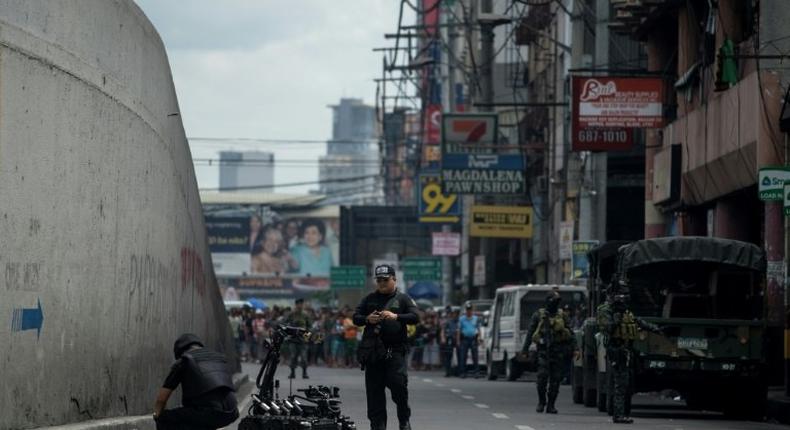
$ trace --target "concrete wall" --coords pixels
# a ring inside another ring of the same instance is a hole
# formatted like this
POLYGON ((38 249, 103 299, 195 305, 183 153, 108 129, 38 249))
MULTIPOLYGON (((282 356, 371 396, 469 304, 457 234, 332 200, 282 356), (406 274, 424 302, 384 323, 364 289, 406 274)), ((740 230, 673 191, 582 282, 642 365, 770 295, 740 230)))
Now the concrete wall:
POLYGON ((0 406, 0 428, 29 428, 112 416, 145 414, 151 410, 153 397, 172 361, 172 342, 180 332, 191 331, 203 336, 210 346, 228 352, 236 363, 228 324, 212 270, 194 171, 180 116, 166 53, 156 30, 131 0, 0 0, 0 244, 0 406))

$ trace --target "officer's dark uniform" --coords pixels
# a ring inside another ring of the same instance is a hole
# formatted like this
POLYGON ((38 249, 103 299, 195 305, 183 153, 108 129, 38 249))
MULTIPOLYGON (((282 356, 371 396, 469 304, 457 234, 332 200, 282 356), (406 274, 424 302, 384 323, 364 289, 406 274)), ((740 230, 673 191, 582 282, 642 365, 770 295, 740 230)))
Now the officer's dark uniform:
POLYGON ((233 383, 225 356, 204 347, 199 338, 191 334, 185 334, 178 338, 174 346, 175 361, 162 387, 172 390, 176 389, 180 383, 182 387, 182 407, 164 410, 156 420, 157 430, 204 429, 216 429, 233 423, 239 416, 233 383), (201 348, 189 350, 192 345, 197 345, 201 348))
MULTIPOLYGON (((380 322, 382 341, 388 351, 388 359, 366 366, 365 373, 365 380, 369 421, 372 429, 385 429, 387 420, 385 387, 390 389, 393 401, 396 405, 398 419, 404 429, 409 422, 411 411, 408 404, 407 371, 408 352, 407 339, 407 324, 418 324, 417 306, 412 299, 396 290, 393 294, 385 295, 375 291, 364 298, 356 309, 353 319, 354 325, 365 326, 364 336, 372 335, 375 325, 368 324, 365 318, 373 312, 387 310, 398 315, 397 320, 387 320, 380 322), (391 304, 385 309, 387 303, 391 304)), ((376 275, 384 274, 382 267, 387 267, 386 274, 393 277, 396 271, 388 266, 381 266, 376 268, 376 275)))

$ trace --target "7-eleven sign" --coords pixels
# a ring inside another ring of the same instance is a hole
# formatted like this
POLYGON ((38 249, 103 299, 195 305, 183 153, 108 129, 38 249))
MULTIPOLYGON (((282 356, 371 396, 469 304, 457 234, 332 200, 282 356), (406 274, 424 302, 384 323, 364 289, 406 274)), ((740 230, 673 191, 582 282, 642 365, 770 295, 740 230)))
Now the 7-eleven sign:
POLYGON ((442 139, 445 144, 483 144, 490 145, 496 143, 497 131, 497 115, 465 114, 445 114, 442 118, 442 139))

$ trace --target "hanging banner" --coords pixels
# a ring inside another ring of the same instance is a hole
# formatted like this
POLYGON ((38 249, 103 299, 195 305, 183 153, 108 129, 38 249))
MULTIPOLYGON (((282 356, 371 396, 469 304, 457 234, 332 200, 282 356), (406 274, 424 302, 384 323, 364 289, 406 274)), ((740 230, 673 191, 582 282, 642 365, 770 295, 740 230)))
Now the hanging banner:
POLYGON ((560 223, 559 236, 560 234, 559 247, 559 258, 563 260, 567 260, 571 259, 572 255, 572 247, 574 232, 574 221, 562 221, 560 223))
POLYGON ((587 279, 589 275, 589 267, 588 252, 600 244, 596 239, 591 241, 573 241, 572 246, 572 260, 571 264, 572 268, 571 277, 573 279, 587 279))
POLYGON ((486 282, 485 257, 484 255, 477 255, 474 257, 473 274, 473 286, 479 287, 481 286, 485 286, 486 282))
POLYGON ((471 208, 471 217, 470 235, 474 237, 522 238, 527 239, 532 237, 533 230, 532 223, 532 207, 526 206, 486 206, 476 205, 471 208))

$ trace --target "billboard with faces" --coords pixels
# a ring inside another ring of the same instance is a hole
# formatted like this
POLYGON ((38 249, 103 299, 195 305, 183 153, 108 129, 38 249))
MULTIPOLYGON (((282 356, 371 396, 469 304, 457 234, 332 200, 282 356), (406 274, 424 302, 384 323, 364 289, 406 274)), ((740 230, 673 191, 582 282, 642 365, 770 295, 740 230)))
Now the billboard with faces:
POLYGON ((280 209, 256 205, 238 205, 232 208, 225 205, 219 207, 205 206, 204 213, 215 272, 221 281, 240 290, 242 296, 259 295, 297 295, 301 292, 325 291, 329 289, 331 268, 338 265, 339 255, 339 216, 327 216, 325 209, 318 217, 306 209, 280 209))

